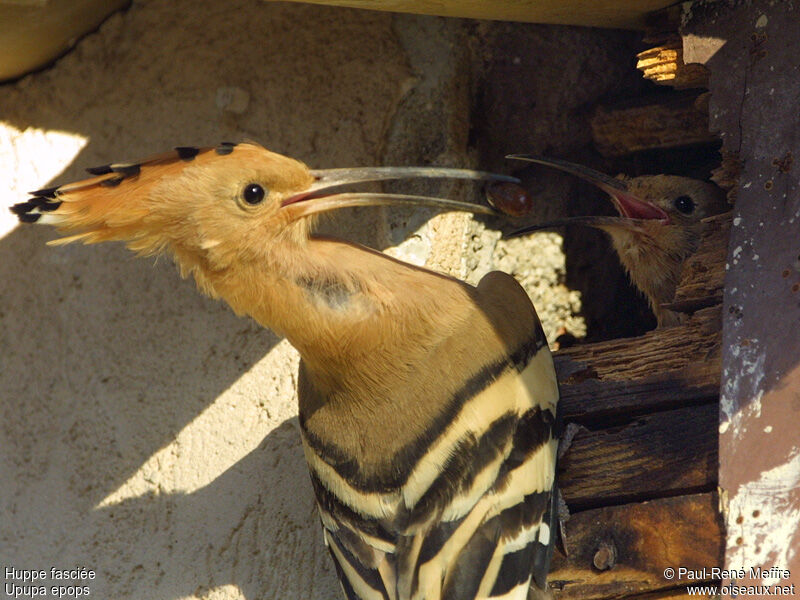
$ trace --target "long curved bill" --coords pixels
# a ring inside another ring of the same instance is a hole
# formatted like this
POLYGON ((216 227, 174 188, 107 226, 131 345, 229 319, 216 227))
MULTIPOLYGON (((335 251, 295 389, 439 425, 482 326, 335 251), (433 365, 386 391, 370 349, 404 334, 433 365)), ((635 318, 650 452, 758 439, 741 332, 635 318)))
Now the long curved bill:
MULTIPOLYGON (((631 194, 625 182, 584 166, 566 161, 523 154, 506 155, 507 159, 519 160, 549 166, 574 175, 593 184, 609 194, 616 208, 622 217, 635 220, 657 220, 665 224, 669 223, 669 216, 662 209, 631 194)), ((588 222, 581 224, 591 225, 588 222)))
POLYGON ((290 204, 284 204, 283 210, 289 214, 291 219, 295 219, 347 207, 404 205, 409 206, 424 206, 444 210, 469 212, 478 214, 497 215, 503 214, 488 206, 434 197, 402 194, 352 192, 335 194, 319 197, 305 197, 290 204))
POLYGON ((532 225, 509 233, 504 237, 516 237, 534 232, 548 230, 561 227, 576 226, 585 226, 608 230, 615 228, 625 228, 629 229, 638 227, 647 222, 645 219, 630 219, 622 217, 606 216, 586 216, 584 217, 571 217, 553 220, 545 223, 532 225))
POLYGON ((311 174, 316 178, 306 192, 315 196, 320 192, 329 192, 335 188, 358 183, 417 178, 459 179, 466 180, 491 181, 505 181, 519 183, 518 179, 510 176, 468 169, 462 169, 442 167, 357 167, 353 168, 343 168, 311 170, 311 174))
POLYGON ((519 182, 515 177, 481 171, 440 167, 359 167, 349 168, 311 170, 315 180, 307 189, 284 200, 281 206, 294 219, 346 207, 367 206, 411 205, 492 215, 502 214, 488 206, 434 197, 405 194, 383 193, 335 192, 344 186, 361 183, 416 178, 459 179, 463 180, 519 182))

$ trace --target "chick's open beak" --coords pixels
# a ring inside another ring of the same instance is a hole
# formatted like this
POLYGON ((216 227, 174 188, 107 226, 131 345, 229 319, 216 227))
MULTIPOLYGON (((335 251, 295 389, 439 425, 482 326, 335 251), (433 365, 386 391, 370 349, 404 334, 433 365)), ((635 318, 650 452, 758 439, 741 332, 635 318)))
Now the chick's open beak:
POLYGON ((360 167, 354 168, 312 170, 311 174, 316 180, 304 191, 286 198, 281 205, 283 210, 289 212, 293 220, 314 214, 346 207, 363 206, 414 205, 484 214, 495 215, 500 214, 488 206, 434 197, 404 194, 345 192, 335 192, 340 188, 349 185, 368 182, 417 178, 458 179, 488 181, 500 181, 519 182, 515 177, 473 170, 438 167, 360 167))
POLYGON ((669 215, 657 206, 630 193, 625 182, 581 165, 562 160, 539 157, 531 155, 516 154, 507 156, 506 158, 546 165, 574 175, 597 186, 609 195, 621 217, 594 216, 566 218, 528 227, 512 233, 511 237, 533 231, 568 225, 582 225, 602 228, 619 227, 637 227, 647 221, 658 221, 665 225, 670 223, 669 215))

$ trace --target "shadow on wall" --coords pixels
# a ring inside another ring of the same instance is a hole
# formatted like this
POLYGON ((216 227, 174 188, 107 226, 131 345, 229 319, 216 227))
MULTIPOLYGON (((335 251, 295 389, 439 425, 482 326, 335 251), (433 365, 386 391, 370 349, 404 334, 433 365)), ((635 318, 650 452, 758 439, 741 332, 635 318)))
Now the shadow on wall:
POLYGON ((291 384, 296 363, 289 360, 257 364, 275 349, 279 339, 250 320, 236 317, 226 306, 199 296, 191 282, 180 282, 167 260, 154 267, 118 246, 61 248, 45 247, 46 230, 26 227, 0 240, 0 320, 2 324, 2 478, 6 482, 2 503, 0 562, 20 568, 72 568, 78 564, 99 571, 91 593, 107 597, 142 597, 141 590, 157 591, 157 597, 181 597, 198 593, 197 588, 234 584, 249 598, 277 597, 289 590, 307 598, 325 597, 336 585, 324 553, 295 418, 284 419, 296 403, 291 384), (261 425, 234 430, 242 415, 230 414, 234 427, 214 421, 181 443, 173 444, 223 394, 251 371, 251 385, 263 387, 263 398, 246 387, 225 408, 267 411, 261 425), (224 464, 225 446, 253 444, 270 430, 261 443, 234 464, 224 464), (191 493, 164 492, 164 487, 195 488, 190 478, 203 476, 205 470, 220 474, 191 493), (140 483, 117 500, 100 504, 131 479, 140 483), (290 385, 276 386, 270 380, 281 368, 290 385))
POLYGON ((126 569, 122 581, 113 581, 119 574, 112 570, 108 575, 115 587, 131 597, 147 597, 136 592, 158 590, 158 597, 218 597, 211 590, 222 588, 236 598, 318 598, 334 598, 339 590, 333 567, 324 544, 305 463, 299 443, 299 427, 296 418, 291 418, 267 435, 261 444, 207 485, 187 494, 159 494, 153 493, 93 511, 91 521, 105 537, 101 542, 107 555, 124 552, 126 569), (105 524, 121 520, 128 524, 122 532, 105 524))
MULTIPOLYGON (((285 597, 328 598, 339 591, 322 539, 297 431, 294 386, 297 358, 288 345, 250 320, 236 317, 224 304, 200 296, 192 281, 181 281, 169 259, 138 259, 120 245, 46 247, 56 233, 40 227, 19 227, 0 240, 0 422, 0 476, 5 483, 0 503, 0 564, 26 569, 87 567, 98 572, 90 593, 100 597, 285 597)), ((0 101, 11 144, 28 128, 74 132, 90 140, 55 184, 83 177, 83 167, 146 156, 174 146, 250 138, 319 167, 380 163, 383 137, 409 77, 404 54, 394 38, 390 14, 240 0, 221 4, 212 2, 134 3, 129 11, 114 16, 50 69, 0 88, 0 101)), ((343 214, 341 228, 355 230, 358 217, 343 214)), ((21 164, 47 159, 33 153, 16 157, 21 164)), ((379 227, 362 227, 363 241, 370 242, 379 227)))

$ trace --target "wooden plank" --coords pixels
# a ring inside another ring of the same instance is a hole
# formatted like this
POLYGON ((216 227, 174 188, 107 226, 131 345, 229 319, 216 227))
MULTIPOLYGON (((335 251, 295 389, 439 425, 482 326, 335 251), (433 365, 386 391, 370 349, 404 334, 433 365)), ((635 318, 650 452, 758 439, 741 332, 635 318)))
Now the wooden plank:
POLYGON ((591 432, 583 427, 577 432, 559 462, 558 485, 571 512, 599 506, 709 490, 715 488, 717 479, 717 437, 718 405, 713 403, 652 414, 640 417, 625 425, 591 432))
MULTIPOLYGON (((720 405, 720 486, 727 527, 725 567, 735 569, 774 565, 791 573, 781 584, 800 586, 800 475, 800 454, 797 447, 800 406, 800 226, 800 171, 796 163, 800 150, 800 125, 797 116, 800 82, 796 75, 800 40, 797 36, 797 14, 789 3, 755 0, 746 3, 693 5, 685 46, 687 60, 703 61, 711 70, 711 126, 721 133, 725 151, 738 153, 742 165, 729 247, 723 316, 723 384, 720 405)), ((743 586, 763 583, 762 577, 744 577, 737 582, 743 586)))
POLYGON ((644 29, 646 16, 649 12, 674 4, 673 0, 639 0, 635 3, 628 0, 594 0, 588 3, 582 0, 476 0, 294 0, 315 3, 407 13, 482 19, 619 28, 644 29))
POLYGON ((674 148, 715 142, 717 137, 708 131, 708 116, 703 97, 697 93, 683 93, 661 96, 642 105, 617 107, 599 107, 590 120, 594 143, 599 152, 605 156, 612 157, 622 156, 645 150, 674 148))
POLYGON ((573 515, 566 524, 566 557, 560 552, 555 553, 549 579, 555 597, 562 600, 577 599, 588 600, 632 595, 668 589, 686 581, 669 580, 664 577, 664 569, 684 567, 695 571, 719 565, 722 558, 722 533, 716 493, 705 493, 597 509, 573 515))
POLYGON ((560 409, 566 422, 575 421, 582 423, 595 422, 697 403, 718 396, 720 381, 720 306, 714 306, 697 311, 683 326, 655 330, 636 338, 628 338, 575 346, 555 353, 555 361, 561 392, 560 409))
POLYGON ((737 151, 728 150, 723 147, 720 151, 722 159, 720 165, 712 171, 710 179, 721 188, 726 191, 728 200, 731 205, 735 205, 739 179, 741 171, 741 164, 737 151))
POLYGON ((731 212, 709 218, 705 221, 700 244, 697 251, 684 262, 681 282, 676 291, 675 300, 668 306, 674 310, 688 312, 709 305, 722 303, 725 275, 725 267, 732 217, 731 212))

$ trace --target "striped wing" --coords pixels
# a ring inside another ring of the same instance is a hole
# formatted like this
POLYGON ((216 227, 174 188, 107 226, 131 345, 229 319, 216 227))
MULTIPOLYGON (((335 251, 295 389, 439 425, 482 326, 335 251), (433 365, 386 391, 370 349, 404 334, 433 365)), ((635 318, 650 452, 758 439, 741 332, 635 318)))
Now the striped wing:
POLYGON ((531 580, 544 589, 555 535, 553 502, 556 453, 556 405, 559 393, 552 361, 541 327, 526 295, 511 277, 493 273, 477 288, 486 295, 486 312, 498 316, 514 300, 525 303, 533 314, 532 327, 521 333, 512 313, 501 318, 515 344, 477 367, 458 392, 442 405, 455 408, 442 429, 412 460, 406 455, 388 456, 402 485, 366 488, 358 483, 352 460, 328 444, 303 424, 303 441, 328 545, 347 599, 417 600, 491 598, 526 599, 531 580))

